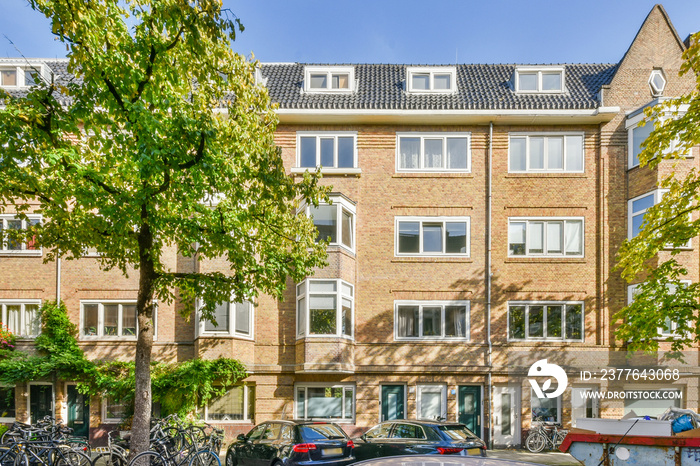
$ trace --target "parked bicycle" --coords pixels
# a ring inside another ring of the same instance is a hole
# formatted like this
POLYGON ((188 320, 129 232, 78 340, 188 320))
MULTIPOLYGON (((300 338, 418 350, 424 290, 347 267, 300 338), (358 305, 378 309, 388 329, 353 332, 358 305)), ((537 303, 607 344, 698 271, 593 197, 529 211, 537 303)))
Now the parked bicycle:
POLYGON ((525 444, 528 450, 534 453, 538 453, 546 449, 544 448, 553 450, 559 447, 568 433, 568 430, 562 429, 560 424, 552 424, 542 423, 530 429, 525 444))

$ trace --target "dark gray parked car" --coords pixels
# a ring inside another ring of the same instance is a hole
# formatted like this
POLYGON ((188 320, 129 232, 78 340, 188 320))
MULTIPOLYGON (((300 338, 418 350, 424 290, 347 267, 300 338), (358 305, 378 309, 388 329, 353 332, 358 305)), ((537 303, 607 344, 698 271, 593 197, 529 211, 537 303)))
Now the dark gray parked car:
POLYGON ((459 423, 436 421, 392 420, 376 425, 359 438, 353 439, 355 446, 354 454, 358 461, 373 458, 402 455, 453 455, 486 456, 486 446, 484 442, 464 425, 459 423))
POLYGON ((309 466, 345 466, 356 460, 353 454, 353 442, 339 426, 333 423, 306 421, 269 421, 256 426, 246 435, 240 434, 235 442, 227 448, 225 466, 294 466, 298 465, 309 466))

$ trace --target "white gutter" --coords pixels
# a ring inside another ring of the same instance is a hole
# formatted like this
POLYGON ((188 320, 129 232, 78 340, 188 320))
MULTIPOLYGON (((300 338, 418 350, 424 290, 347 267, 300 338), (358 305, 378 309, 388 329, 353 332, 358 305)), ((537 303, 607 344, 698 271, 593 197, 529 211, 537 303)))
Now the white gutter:
POLYGON ((486 266, 486 324, 488 351, 487 359, 488 369, 488 379, 489 401, 488 405, 489 417, 489 448, 493 450, 493 411, 492 352, 491 329, 491 309, 492 279, 492 263, 491 259, 492 249, 492 176, 493 150, 493 122, 490 122, 489 127, 488 160, 488 179, 486 229, 486 241, 487 245, 486 266))

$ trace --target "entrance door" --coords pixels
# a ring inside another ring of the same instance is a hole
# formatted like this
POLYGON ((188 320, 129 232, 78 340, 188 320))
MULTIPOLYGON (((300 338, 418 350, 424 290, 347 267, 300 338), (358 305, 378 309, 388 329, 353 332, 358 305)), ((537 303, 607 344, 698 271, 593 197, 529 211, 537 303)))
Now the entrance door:
POLYGON ((30 423, 34 423, 46 416, 54 418, 53 405, 54 396, 53 391, 53 386, 49 384, 30 384, 30 423))
POLYGON ((458 422, 465 424, 472 432, 482 437, 481 426, 481 386, 458 386, 458 422))
POLYGON ((405 385, 382 385, 381 390, 381 421, 386 421, 396 419, 405 419, 405 385))
POLYGON ((68 411, 67 426, 73 429, 76 436, 89 437, 89 397, 78 392, 76 385, 67 385, 67 405, 68 411))
POLYGON ((521 399, 519 386, 495 386, 493 403, 494 409, 493 423, 494 439, 494 444, 508 446, 519 445, 521 441, 521 422, 520 415, 521 407, 520 403, 521 399))

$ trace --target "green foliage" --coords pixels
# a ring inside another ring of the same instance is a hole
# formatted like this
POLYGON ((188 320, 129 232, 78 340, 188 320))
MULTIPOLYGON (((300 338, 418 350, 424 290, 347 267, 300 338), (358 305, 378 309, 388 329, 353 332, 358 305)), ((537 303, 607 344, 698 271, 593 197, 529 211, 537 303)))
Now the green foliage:
POLYGON ((0 322, 0 359, 4 352, 14 350, 16 341, 15 336, 12 332, 0 322))
POLYGON ((620 340, 629 342, 628 347, 633 350, 657 351, 659 344, 659 328, 663 328, 669 319, 678 325, 674 335, 665 339, 672 342, 672 350, 679 351, 700 340, 700 322, 698 314, 700 299, 700 287, 698 283, 687 284, 688 271, 678 256, 683 252, 681 247, 700 234, 700 217, 696 214, 700 207, 700 172, 694 169, 676 174, 677 162, 690 152, 691 148, 700 144, 700 32, 691 37, 691 45, 685 52, 681 74, 687 73, 696 78, 696 88, 682 97, 665 101, 661 104, 646 110, 647 120, 655 124, 640 156, 640 165, 654 168, 671 159, 674 169, 660 183, 659 187, 668 190, 659 203, 646 210, 641 231, 636 237, 624 243, 618 253, 619 264, 623 277, 631 282, 643 280, 637 290, 634 301, 614 316, 622 321, 616 335, 620 340))

